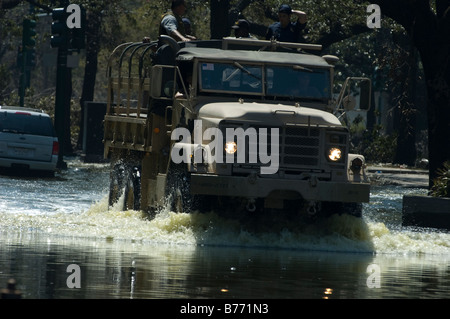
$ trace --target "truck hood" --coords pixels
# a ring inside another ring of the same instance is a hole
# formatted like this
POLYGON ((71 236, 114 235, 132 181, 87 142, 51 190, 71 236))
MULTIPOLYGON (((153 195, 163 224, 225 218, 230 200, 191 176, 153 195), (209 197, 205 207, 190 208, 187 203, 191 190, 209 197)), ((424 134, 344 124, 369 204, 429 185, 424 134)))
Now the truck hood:
POLYGON ((274 104, 250 102, 216 102, 212 103, 206 103, 200 106, 199 111, 199 118, 218 123, 223 120, 227 120, 252 123, 265 123, 271 126, 281 126, 288 123, 297 124, 328 126, 342 126, 341 122, 331 113, 310 108, 302 107, 288 106, 280 104, 274 104))

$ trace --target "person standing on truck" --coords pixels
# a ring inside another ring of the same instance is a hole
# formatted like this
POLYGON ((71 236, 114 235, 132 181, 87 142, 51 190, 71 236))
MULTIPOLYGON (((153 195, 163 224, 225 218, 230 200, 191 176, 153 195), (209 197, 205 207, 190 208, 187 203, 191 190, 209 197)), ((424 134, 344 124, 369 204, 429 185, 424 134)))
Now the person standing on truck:
POLYGON ((182 18, 182 19, 184 26, 186 34, 191 35, 192 35, 191 22, 188 18, 182 18))
POLYGON ((162 17, 159 29, 159 35, 169 35, 177 41, 181 42, 185 42, 197 39, 196 38, 186 33, 184 22, 182 21, 182 17, 185 13, 187 8, 185 0, 172 0, 171 9, 165 14, 162 17))
POLYGON ((307 20, 307 16, 305 12, 297 10, 292 10, 290 6, 286 4, 283 4, 279 7, 278 14, 279 21, 274 23, 268 27, 266 35, 266 40, 274 39, 281 42, 304 42, 304 39, 302 35, 302 31, 306 26, 307 20), (291 18, 291 14, 295 14, 297 17, 297 21, 292 23, 291 18))
POLYGON ((249 22, 245 19, 238 19, 240 20, 236 21, 232 28, 234 31, 236 39, 237 38, 250 38, 254 39, 256 38, 251 35, 250 36, 249 30, 250 26, 249 22))

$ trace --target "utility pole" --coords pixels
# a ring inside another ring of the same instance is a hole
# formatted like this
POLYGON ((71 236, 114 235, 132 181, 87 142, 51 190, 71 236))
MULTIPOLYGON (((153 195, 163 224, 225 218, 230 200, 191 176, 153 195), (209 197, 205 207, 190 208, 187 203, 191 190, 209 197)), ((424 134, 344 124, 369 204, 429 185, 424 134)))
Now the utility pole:
POLYGON ((56 96, 55 97, 55 128, 57 132, 60 147, 58 158, 57 167, 63 169, 68 168, 63 159, 66 143, 70 143, 70 139, 66 133, 67 128, 65 124, 65 119, 70 116, 71 84, 71 70, 67 64, 67 57, 72 51, 83 49, 85 44, 84 33, 84 22, 82 13, 80 7, 76 5, 71 5, 75 8, 69 6, 61 8, 52 9, 52 18, 53 20, 51 28, 52 33, 51 42, 51 48, 58 48, 57 61, 56 96))
POLYGON ((58 48, 57 61, 56 92, 55 101, 55 128, 58 136, 59 144, 59 149, 57 167, 61 169, 67 168, 67 164, 63 161, 65 141, 65 132, 64 121, 66 114, 65 112, 70 109, 70 96, 69 99, 69 106, 66 102, 66 90, 68 75, 67 77, 68 68, 67 70, 68 40, 68 29, 66 25, 67 14, 65 8, 58 8, 52 10, 52 18, 53 20, 51 28, 52 33, 51 42, 51 48, 58 48))

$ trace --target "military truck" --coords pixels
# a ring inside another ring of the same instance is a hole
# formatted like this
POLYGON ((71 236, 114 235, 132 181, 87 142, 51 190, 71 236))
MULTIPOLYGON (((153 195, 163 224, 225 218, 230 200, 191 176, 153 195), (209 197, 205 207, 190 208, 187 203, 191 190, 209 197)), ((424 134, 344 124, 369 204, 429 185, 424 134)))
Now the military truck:
POLYGON ((360 216, 362 203, 369 201, 370 186, 365 173, 364 156, 350 153, 349 129, 345 123, 346 112, 351 109, 367 109, 370 105, 370 80, 366 78, 347 78, 339 95, 333 93, 334 66, 338 58, 330 55, 320 56, 321 45, 234 38, 178 43, 168 36, 161 36, 158 40, 145 43, 125 43, 117 47, 110 56, 107 70, 108 84, 107 111, 104 122, 104 156, 111 162, 109 204, 114 205, 124 195, 123 208, 153 212, 166 205, 177 212, 230 210, 255 213, 287 211, 306 215, 348 213, 360 216))

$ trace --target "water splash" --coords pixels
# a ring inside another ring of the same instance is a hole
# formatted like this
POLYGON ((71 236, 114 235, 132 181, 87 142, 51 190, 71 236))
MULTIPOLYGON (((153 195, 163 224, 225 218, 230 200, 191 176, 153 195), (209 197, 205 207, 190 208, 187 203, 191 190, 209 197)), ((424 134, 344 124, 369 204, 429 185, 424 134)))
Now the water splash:
POLYGON ((305 250, 389 254, 441 254, 450 255, 450 234, 437 232, 432 230, 390 229, 385 223, 363 218, 358 218, 347 215, 334 215, 327 219, 321 219, 311 223, 304 223, 295 219, 284 219, 273 216, 250 218, 227 218, 214 212, 204 213, 195 212, 190 214, 176 213, 166 208, 162 209, 153 219, 148 219, 142 212, 132 210, 122 211, 123 195, 113 207, 108 207, 107 196, 91 205, 88 210, 77 213, 60 211, 50 214, 30 214, 26 212, 0 212, 0 231, 9 228, 24 232, 37 231, 59 236, 69 236, 87 238, 104 239, 108 241, 126 241, 140 243, 155 243, 180 245, 202 245, 273 248, 305 250))

